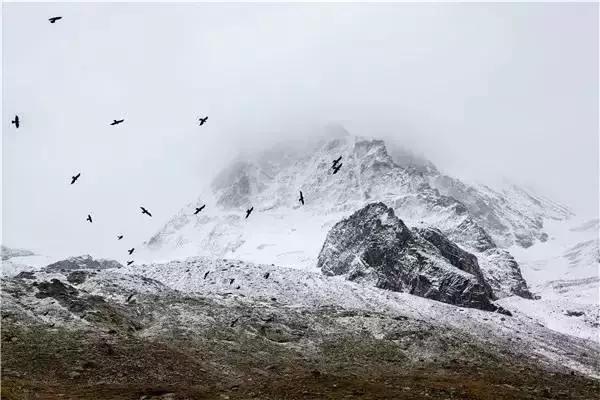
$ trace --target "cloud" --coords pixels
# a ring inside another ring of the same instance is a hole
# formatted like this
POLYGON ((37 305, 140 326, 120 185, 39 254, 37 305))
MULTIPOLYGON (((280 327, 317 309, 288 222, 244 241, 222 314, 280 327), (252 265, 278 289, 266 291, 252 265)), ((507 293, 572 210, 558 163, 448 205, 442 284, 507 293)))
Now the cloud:
POLYGON ((598 31, 597 4, 308 4, 302 5, 250 4, 6 4, 4 11, 3 89, 3 234, 6 244, 108 254, 118 250, 110 238, 125 230, 134 242, 145 240, 182 205, 195 198, 213 174, 242 149, 312 134, 320 126, 332 121, 341 123, 353 134, 393 139, 428 157, 444 170, 485 180, 498 174, 531 186, 583 213, 598 213, 598 31), (24 126, 15 133, 6 116, 21 115, 24 126), (138 216, 139 205, 145 205, 157 216, 151 220, 138 216), (67 185, 70 175, 82 171, 79 185, 67 185), (51 15, 64 15, 63 20, 51 25, 45 20, 51 15), (107 125, 114 118, 125 118, 125 124, 113 128, 107 125), (81 224, 89 211, 96 217, 93 225, 81 224), (197 127, 196 118, 208 114, 208 125, 197 127))

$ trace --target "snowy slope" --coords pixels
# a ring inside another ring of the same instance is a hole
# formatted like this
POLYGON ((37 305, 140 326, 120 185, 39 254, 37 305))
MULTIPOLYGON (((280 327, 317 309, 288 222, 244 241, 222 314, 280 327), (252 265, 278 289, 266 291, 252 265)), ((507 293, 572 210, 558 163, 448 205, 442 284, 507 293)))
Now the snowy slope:
POLYGON ((561 300, 574 303, 589 304, 598 304, 599 265, 600 261, 598 219, 581 223, 575 222, 571 225, 556 223, 548 225, 550 235, 548 242, 536 244, 526 251, 516 247, 510 249, 520 263, 523 273, 535 294, 540 295, 542 299, 561 300))
MULTIPOLYGON (((129 274, 133 276, 143 276, 162 283, 169 288, 193 295, 216 296, 235 302, 255 302, 293 309, 304 308, 357 310, 403 316, 440 326, 446 326, 473 334, 491 344, 497 341, 509 341, 513 348, 527 355, 554 362, 564 362, 573 368, 581 368, 575 360, 568 357, 568 353, 578 346, 597 348, 597 344, 555 333, 541 321, 518 311, 514 317, 506 317, 501 314, 469 308, 458 307, 404 293, 394 292, 373 287, 368 284, 347 281, 338 276, 330 277, 320 273, 276 266, 255 264, 237 260, 197 258, 187 260, 131 266, 118 270, 119 274, 129 274)), ((573 336, 589 339, 597 337, 598 327, 582 326, 581 330, 573 330, 573 336)), ((91 280, 85 288, 94 294, 94 285, 91 280)), ((503 302, 511 312, 515 311, 510 302, 503 302)), ((96 277, 100 277, 110 271, 101 271, 96 277)))
POLYGON ((522 279, 514 274, 510 253, 499 255, 496 246, 529 246, 547 238, 543 221, 568 219, 572 214, 566 208, 512 186, 495 191, 486 186, 469 185, 443 175, 431 163, 394 148, 390 153, 383 141, 338 134, 335 138, 301 145, 280 145, 259 154, 245 156, 221 172, 197 200, 187 205, 147 242, 147 250, 138 254, 138 260, 150 261, 183 258, 196 255, 237 258, 260 263, 270 263, 304 269, 315 268, 317 256, 328 230, 337 222, 368 203, 381 201, 393 208, 395 213, 409 226, 431 226, 441 230, 448 238, 482 259, 481 265, 496 284, 498 296, 524 293, 522 279), (333 175, 330 168, 333 160, 340 156, 342 165, 338 174, 333 175), (194 206, 208 205, 197 217, 193 215, 194 206), (298 190, 304 193, 306 205, 302 207, 298 201, 298 190), (244 211, 254 205, 254 213, 246 220, 244 211))
POLYGON ((598 341, 600 337, 599 275, 600 257, 598 233, 598 219, 582 223, 574 220, 572 224, 556 223, 548 224, 549 239, 544 243, 538 243, 527 249, 512 247, 511 251, 515 256, 521 266, 523 274, 537 300, 529 300, 509 296, 498 303, 504 307, 515 309, 520 313, 536 320, 554 330, 576 336, 598 341))

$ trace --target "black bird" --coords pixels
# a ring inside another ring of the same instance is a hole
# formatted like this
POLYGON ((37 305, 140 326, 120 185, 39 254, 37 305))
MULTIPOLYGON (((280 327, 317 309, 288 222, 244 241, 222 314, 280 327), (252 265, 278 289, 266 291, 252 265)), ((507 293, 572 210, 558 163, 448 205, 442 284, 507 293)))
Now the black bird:
POLYGON ((136 293, 133 293, 129 295, 126 301, 128 303, 129 303, 131 299, 132 299, 135 294, 136 293))
POLYGON ((56 16, 58 17, 53 17, 49 18, 49 22, 53 24, 58 20, 62 19, 62 17, 60 16, 56 16))
POLYGON ((337 159, 333 160, 332 168, 334 168, 338 162, 340 162, 342 158, 342 156, 341 156, 337 159))
POLYGON ((270 275, 270 272, 267 272, 262 276, 266 279, 268 279, 270 275))
POLYGON ((113 121, 110 125, 112 126, 117 125, 125 121, 123 120, 125 119, 120 119, 122 120, 113 120, 113 121))
POLYGON ((132 248, 128 250, 129 255, 130 255, 134 252, 135 248, 132 248))
POLYGON ((239 317, 237 318, 230 323, 230 327, 234 327, 234 325, 238 322, 239 318, 239 317))
POLYGON ((87 218, 85 219, 88 221, 91 223, 92 223, 92 219, 91 215, 88 214, 87 218))
POLYGON ((252 212, 253 211, 253 207, 252 207, 246 211, 246 218, 245 216, 246 220, 252 212))
POLYGON ((121 240, 123 237, 123 235, 118 235, 117 238, 119 240, 121 240))
POLYGON ((15 119, 11 121, 12 125, 13 123, 17 129, 19 128, 20 124, 20 120, 18 116, 19 115, 15 115, 15 119))
POLYGON ((202 126, 207 121, 208 117, 207 116, 204 118, 199 118, 199 126, 202 126))
POLYGON ((150 216, 151 218, 152 216, 152 214, 147 210, 143 207, 140 207, 142 211, 142 214, 146 214, 150 216))
POLYGON ((132 261, 128 261, 127 264, 128 266, 134 263, 133 259, 132 261))
POLYGON ((76 174, 78 175, 72 176, 71 184, 74 184, 79 178, 81 174, 81 173, 76 174))
POLYGON ((304 205, 304 200, 302 191, 300 191, 300 195, 299 202, 303 203, 301 204, 304 205))
POLYGON ((211 271, 207 271, 204 275, 204 279, 206 279, 210 272, 211 271))
POLYGON ((232 278, 228 281, 230 281, 229 284, 231 285, 235 280, 235 278, 232 278))
POLYGON ((201 206, 200 208, 196 207, 194 214, 195 215, 196 215, 204 209, 206 205, 201 206))
POLYGON ((340 163, 340 164, 336 166, 338 167, 333 167, 333 174, 336 174, 342 166, 344 164, 340 163))

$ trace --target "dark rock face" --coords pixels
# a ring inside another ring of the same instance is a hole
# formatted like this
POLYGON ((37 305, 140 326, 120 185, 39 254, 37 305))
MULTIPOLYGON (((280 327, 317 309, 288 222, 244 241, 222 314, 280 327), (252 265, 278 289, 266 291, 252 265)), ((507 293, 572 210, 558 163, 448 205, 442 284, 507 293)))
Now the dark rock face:
POLYGON ((88 275, 88 272, 84 271, 75 271, 70 273, 67 277, 67 281, 72 284, 76 284, 75 285, 84 283, 88 275))
POLYGON ((459 269, 475 276, 480 284, 485 288, 490 298, 494 298, 492 289, 485 279, 479 266, 478 261, 476 256, 462 249, 441 233, 438 229, 430 228, 415 228, 414 231, 436 247, 444 258, 454 266, 459 269))
POLYGON ((113 260, 95 259, 88 255, 82 255, 84 256, 73 257, 48 265, 44 269, 49 272, 67 271, 76 270, 97 270, 113 268, 120 268, 123 266, 118 262, 113 260))
POLYGON ((21 272, 15 276, 16 278, 23 279, 35 279, 35 273, 32 271, 23 271, 21 272))
POLYGON ((467 252, 458 253, 454 244, 437 232, 425 233, 441 250, 417 232, 413 233, 394 213, 393 209, 382 203, 372 203, 335 225, 328 234, 318 259, 318 266, 326 275, 345 275, 350 280, 373 282, 379 288, 406 292, 416 295, 452 304, 492 311, 498 311, 498 307, 491 303, 491 290, 486 284, 476 262, 467 252))
POLYGON ((51 297, 57 300, 62 303, 73 297, 76 297, 78 293, 77 289, 69 285, 66 285, 57 279, 53 279, 49 282, 42 282, 37 285, 38 289, 38 294, 37 292, 36 297, 42 299, 47 297, 51 297))

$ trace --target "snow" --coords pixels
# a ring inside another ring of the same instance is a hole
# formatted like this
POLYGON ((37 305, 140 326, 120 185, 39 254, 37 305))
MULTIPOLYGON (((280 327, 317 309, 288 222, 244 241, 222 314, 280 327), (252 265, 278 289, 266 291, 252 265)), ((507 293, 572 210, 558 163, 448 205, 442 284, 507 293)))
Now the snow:
POLYGON ((593 341, 600 342, 600 321, 597 306, 587 304, 573 303, 563 300, 552 300, 548 299, 534 300, 525 299, 517 296, 512 296, 499 300, 497 303, 503 307, 512 310, 516 314, 526 316, 548 328, 565 334, 593 341))
MULTIPOLYGON (((539 317, 538 301, 512 297, 502 300, 500 304, 513 312, 514 317, 507 317, 501 314, 454 306, 404 293, 394 292, 373 287, 368 284, 347 281, 340 277, 330 277, 314 272, 272 265, 256 264, 235 260, 195 257, 184 261, 177 261, 161 264, 148 264, 126 267, 119 270, 119 274, 128 274, 134 277, 140 275, 160 282, 170 289, 185 293, 229 301, 263 304, 276 304, 281 307, 298 308, 317 308, 330 307, 367 312, 375 312, 425 321, 440 327, 446 326, 476 335, 491 344, 500 341, 510 341, 515 349, 529 355, 535 354, 592 375, 594 371, 579 363, 569 355, 574 346, 579 349, 588 346, 598 349, 598 344, 591 344, 599 329, 583 322, 573 325, 568 333, 573 336, 569 338, 553 332, 554 325, 547 327, 545 321, 539 317), (533 317, 523 309, 532 310, 533 317)), ((108 270, 99 272, 96 279, 112 272, 108 270)), ((551 322, 556 323, 556 315, 548 312, 551 322)))
POLYGON ((598 230, 591 225, 592 229, 577 230, 579 224, 576 220, 571 224, 566 224, 555 221, 547 224, 547 229, 549 233, 549 240, 544 243, 538 243, 527 249, 511 247, 510 250, 520 264, 523 275, 528 282, 533 291, 544 299, 565 301, 585 304, 598 305, 599 248, 598 230))
POLYGON ((33 255, 31 256, 23 256, 13 257, 7 260, 2 261, 1 272, 3 277, 12 277, 24 271, 32 271, 39 270, 48 265, 61 259, 61 257, 40 255, 33 255))

